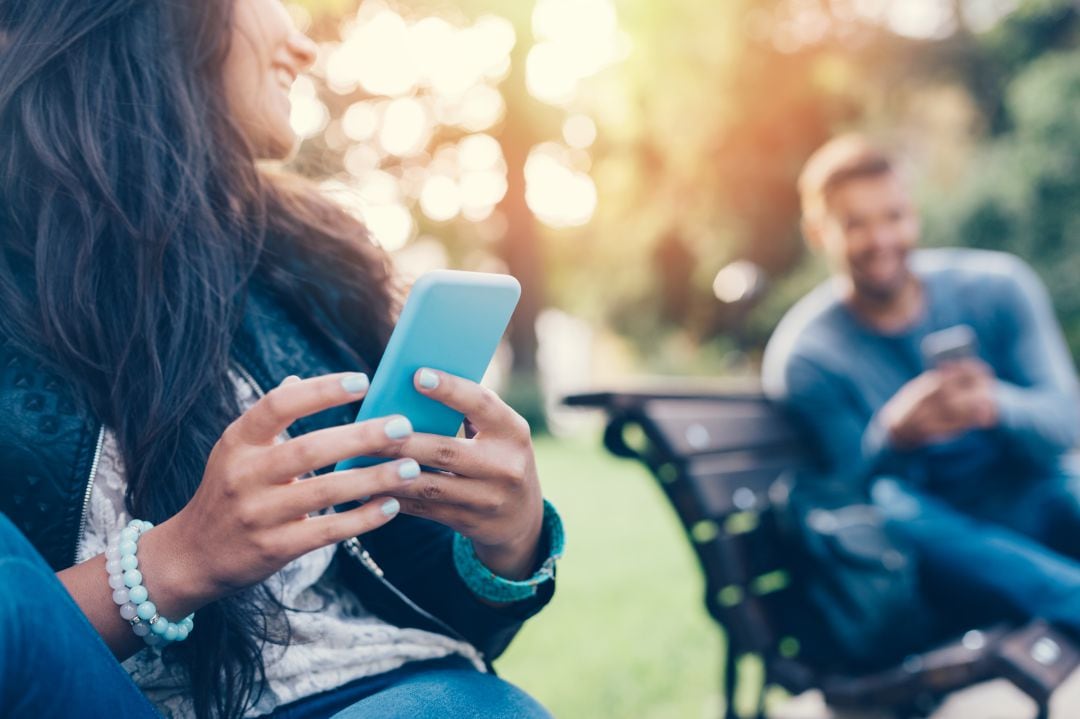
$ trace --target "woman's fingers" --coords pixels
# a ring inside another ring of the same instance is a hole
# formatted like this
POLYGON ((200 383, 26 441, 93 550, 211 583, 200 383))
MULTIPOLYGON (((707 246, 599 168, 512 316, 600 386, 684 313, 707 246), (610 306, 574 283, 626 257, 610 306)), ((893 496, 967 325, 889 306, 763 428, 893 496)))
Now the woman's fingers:
POLYGON ((298 419, 332 407, 358 400, 364 396, 369 385, 367 376, 362 373, 336 373, 295 381, 286 381, 266 394, 253 406, 238 418, 227 431, 233 433, 242 442, 252 444, 271 444, 281 432, 298 419))
POLYGON ((400 503, 395 498, 381 497, 358 507, 341 513, 335 512, 313 517, 306 517, 286 526, 282 531, 284 544, 299 548, 301 554, 369 532, 385 524, 395 517, 400 512, 400 503))
POLYGON ((412 426, 405 417, 397 415, 322 429, 299 436, 266 450, 263 458, 262 472, 285 481, 344 459, 361 456, 407 457, 401 449, 405 440, 412 435, 412 426))
POLYGON ((431 504, 450 505, 463 508, 480 515, 496 514, 503 502, 504 491, 474 479, 424 471, 418 478, 386 492, 402 501, 403 507, 416 507, 417 503, 426 505, 431 504))
POLYGON ((520 444, 511 442, 478 440, 422 433, 414 433, 399 445, 384 452, 382 456, 412 457, 422 465, 438 469, 468 478, 483 478, 516 479, 521 477, 525 470, 527 457, 532 456, 520 451, 520 444))
POLYGON ((409 484, 417 481, 421 473, 419 464, 414 459, 403 459, 370 467, 339 471, 304 479, 296 480, 277 492, 275 507, 268 511, 267 521, 274 523, 283 522, 295 517, 319 511, 329 507, 357 500, 366 500, 373 496, 406 492, 409 484))
POLYGON ((414 377, 414 386, 420 393, 444 404, 464 414, 479 432, 505 436, 529 435, 528 423, 511 408, 492 390, 476 383, 441 371, 426 368, 417 371, 414 377))
POLYGON ((421 465, 434 468, 466 477, 483 477, 502 476, 504 468, 499 457, 494 454, 498 449, 491 444, 482 444, 474 440, 423 433, 415 433, 404 441, 395 451, 395 456, 411 457, 417 460, 421 465))
POLYGON ((309 507, 308 512, 349 501, 366 498, 365 493, 370 492, 370 498, 362 506, 342 512, 302 518, 286 526, 286 534, 302 545, 307 551, 365 533, 383 525, 399 512, 434 520, 464 532, 472 530, 480 518, 496 515, 501 505, 500 495, 473 481, 441 474, 424 472, 414 479, 404 479, 399 470, 412 460, 402 460, 359 470, 350 470, 297 481, 287 489, 306 495, 301 500, 294 493, 289 501, 281 504, 284 519, 295 518, 298 509, 309 507))
POLYGON ((431 520, 447 526, 462 534, 469 535, 489 517, 482 516, 466 507, 457 504, 413 497, 397 497, 400 513, 423 518, 431 520))

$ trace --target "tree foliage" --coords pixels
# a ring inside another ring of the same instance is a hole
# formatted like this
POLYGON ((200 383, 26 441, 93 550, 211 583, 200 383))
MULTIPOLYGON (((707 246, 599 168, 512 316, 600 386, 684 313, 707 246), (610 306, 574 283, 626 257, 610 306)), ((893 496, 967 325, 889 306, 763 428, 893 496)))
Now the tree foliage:
MULTIPOLYGON (((861 128, 892 139, 920 170, 930 242, 1001 248, 1028 258, 1046 278, 1074 348, 1080 352, 1080 293, 1070 287, 1080 275, 1076 166, 1080 153, 1078 11, 1072 0, 1029 0, 989 29, 971 22, 965 7, 991 4, 954 0, 950 29, 922 37, 900 35, 880 20, 855 13, 847 0, 619 0, 615 5, 628 51, 620 62, 584 81, 572 102, 558 108, 535 101, 525 87, 523 68, 534 39, 530 19, 535 3, 505 0, 413 0, 397 4, 410 12, 468 19, 490 12, 511 20, 517 35, 510 76, 499 85, 508 105, 506 119, 490 132, 504 145, 510 188, 502 208, 507 220, 493 242, 490 227, 463 222, 434 226, 421 219, 421 231, 439 235, 458 265, 479 251, 494 251, 531 285, 530 295, 627 336, 654 367, 675 367, 700 347, 711 344, 710 359, 735 336, 747 348, 761 347, 781 313, 824 273, 800 241, 794 177, 810 152, 835 132, 861 128), (597 140, 580 159, 596 183, 599 199, 595 215, 585 227, 555 230, 537 224, 524 207, 521 167, 531 145, 560 139, 562 120, 571 113, 589 115, 599 128, 597 140), (719 304, 712 292, 712 278, 727 262, 750 258, 771 277, 770 289, 751 314, 719 304)), ((324 36, 337 32, 336 19, 358 6, 357 0, 304 0, 324 36)), ((315 138, 304 156, 314 174, 335 172, 334 158, 315 138)), ((539 310, 539 299, 514 341, 521 354, 532 354, 531 321, 539 310)), ((883 17, 905 0, 884 0, 877 5, 883 17)))

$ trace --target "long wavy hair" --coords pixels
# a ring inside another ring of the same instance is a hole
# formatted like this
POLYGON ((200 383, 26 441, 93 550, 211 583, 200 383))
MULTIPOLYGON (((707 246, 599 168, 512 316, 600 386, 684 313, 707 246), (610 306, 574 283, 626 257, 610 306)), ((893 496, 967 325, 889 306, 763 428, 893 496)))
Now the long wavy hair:
MULTIPOLYGON (((127 510, 157 523, 177 513, 196 492, 212 445, 239 411, 227 374, 231 342, 241 321, 248 283, 257 277, 288 307, 311 320, 311 331, 347 352, 360 367, 377 365, 390 331, 397 298, 387 259, 356 222, 299 178, 263 172, 227 110, 221 68, 230 46, 233 0, 30 0, 0 3, 0 308, 0 329, 73 383, 89 410, 116 433, 128 478, 127 510)), ((240 717, 266 678, 262 655, 266 642, 288 642, 273 631, 266 590, 256 587, 199 609, 197 628, 188 641, 168 649, 166 657, 186 668, 198 717, 240 717)))

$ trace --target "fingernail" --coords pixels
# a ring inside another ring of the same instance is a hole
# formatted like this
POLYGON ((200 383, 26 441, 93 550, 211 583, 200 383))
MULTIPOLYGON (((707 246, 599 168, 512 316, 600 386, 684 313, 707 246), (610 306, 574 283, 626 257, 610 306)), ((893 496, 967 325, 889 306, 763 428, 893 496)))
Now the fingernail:
POLYGON ((400 509, 400 504, 397 499, 391 498, 383 503, 380 508, 384 515, 390 517, 396 515, 400 509))
POLYGON ((346 391, 351 393, 355 393, 367 390, 370 383, 367 375, 363 373, 354 373, 346 376, 341 380, 341 384, 346 391))
POLYGON ((290 375, 285 377, 280 384, 280 386, 300 381, 300 377, 296 375, 290 375))
POLYGON ((387 436, 392 439, 403 439, 412 433, 413 429, 411 424, 407 418, 403 416, 399 416, 388 421, 384 428, 387 436))
POLYGON ((414 459, 408 459, 398 465, 398 473, 400 478, 407 480, 414 479, 420 475, 420 466, 414 459))
POLYGON ((419 385, 423 388, 431 390, 437 388, 439 385, 439 378, 435 373, 428 369, 422 369, 419 374, 419 385))

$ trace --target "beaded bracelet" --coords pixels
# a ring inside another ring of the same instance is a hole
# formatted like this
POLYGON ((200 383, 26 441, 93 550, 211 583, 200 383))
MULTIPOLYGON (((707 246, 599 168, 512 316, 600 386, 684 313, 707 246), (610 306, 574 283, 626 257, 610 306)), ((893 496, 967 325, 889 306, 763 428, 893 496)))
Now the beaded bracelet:
POLYGON ((561 519, 554 505, 545 499, 543 503, 543 528, 540 542, 546 549, 546 555, 538 570, 529 579, 514 581, 497 575, 481 562, 471 541, 462 535, 455 533, 453 544, 453 559, 458 575, 475 595, 492 602, 509 603, 525 600, 536 595, 540 586, 554 579, 556 561, 562 557, 565 550, 565 534, 561 519))
POLYGON ((113 601, 120 606, 120 616, 132 626, 133 632, 152 647, 159 647, 174 641, 183 641, 193 629, 193 613, 178 622, 171 622, 159 614, 155 604, 149 600, 147 589, 142 585, 142 574, 138 568, 137 547, 140 535, 154 526, 145 520, 132 519, 126 527, 120 531, 114 541, 109 544, 105 552, 109 586, 113 589, 113 601))

